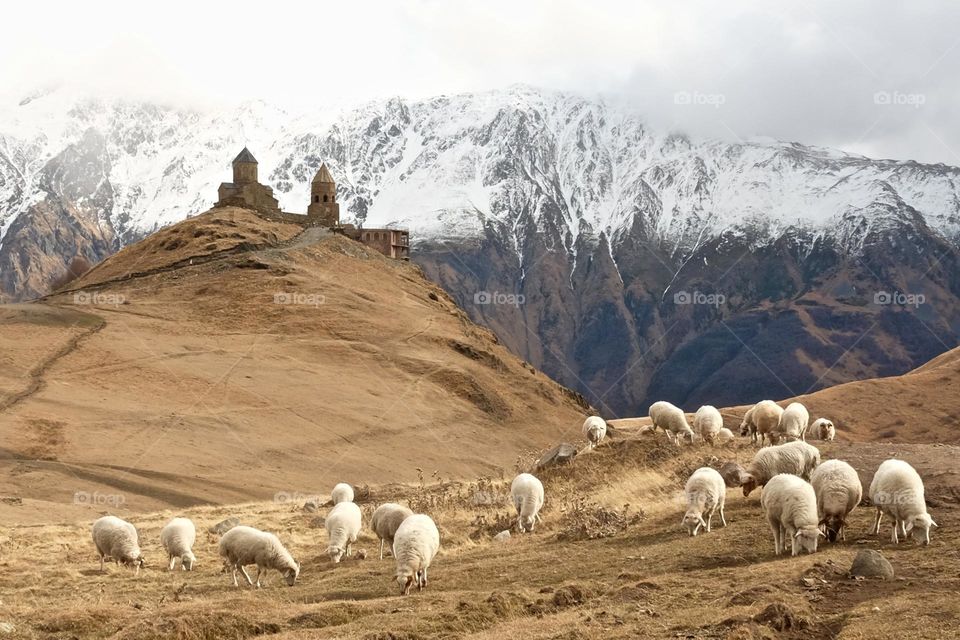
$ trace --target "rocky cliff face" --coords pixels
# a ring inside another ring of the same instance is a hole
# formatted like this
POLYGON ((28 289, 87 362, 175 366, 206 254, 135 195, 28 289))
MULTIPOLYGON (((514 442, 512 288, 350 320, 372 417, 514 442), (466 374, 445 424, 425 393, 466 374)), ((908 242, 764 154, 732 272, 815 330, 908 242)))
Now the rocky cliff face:
POLYGON ((872 159, 791 143, 762 141, 740 144, 692 141, 681 135, 652 131, 627 108, 519 87, 504 91, 409 102, 397 99, 324 113, 289 114, 257 102, 228 113, 194 113, 141 104, 101 103, 49 95, 6 109, 0 139, 0 287, 9 298, 33 297, 78 254, 92 260, 214 201, 217 184, 229 175, 229 161, 244 142, 257 152, 263 180, 274 187, 285 210, 305 210, 310 179, 324 160, 336 177, 343 215, 368 226, 398 224, 411 228, 415 260, 465 308, 472 318, 492 327, 511 349, 612 414, 641 413, 653 399, 665 398, 693 409, 700 403, 734 404, 766 396, 794 395, 852 378, 901 373, 956 344, 960 323, 958 168, 872 159))

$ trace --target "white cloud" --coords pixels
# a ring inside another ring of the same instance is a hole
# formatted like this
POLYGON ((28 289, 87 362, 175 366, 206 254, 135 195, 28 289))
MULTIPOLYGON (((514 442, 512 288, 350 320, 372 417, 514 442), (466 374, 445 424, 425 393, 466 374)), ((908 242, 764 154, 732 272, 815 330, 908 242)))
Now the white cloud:
POLYGON ((957 91, 960 34, 956 34, 960 5, 929 0, 782 3, 697 1, 665 3, 602 0, 586 3, 569 0, 490 0, 482 3, 433 0, 360 0, 340 3, 260 2, 208 2, 173 0, 158 5, 111 1, 94 3, 21 3, 5 8, 6 31, 0 43, 0 92, 15 98, 46 84, 69 83, 94 93, 119 94, 181 103, 204 104, 258 98, 281 103, 322 104, 399 95, 413 97, 496 88, 519 82, 550 88, 623 96, 655 125, 724 138, 766 135, 883 156, 960 164, 960 129, 951 113, 957 91), (877 92, 923 97, 903 104, 877 104, 877 92), (677 94, 690 94, 690 104, 678 104, 677 94))

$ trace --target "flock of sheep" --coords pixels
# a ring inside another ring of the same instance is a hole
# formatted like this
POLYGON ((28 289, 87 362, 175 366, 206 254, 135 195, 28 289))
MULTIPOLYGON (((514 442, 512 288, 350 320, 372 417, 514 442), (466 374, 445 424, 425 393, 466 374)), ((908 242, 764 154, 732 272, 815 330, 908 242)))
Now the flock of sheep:
MULTIPOLYGON (((851 465, 841 460, 830 460, 820 464, 820 451, 805 441, 808 433, 815 439, 832 441, 836 434, 835 425, 823 417, 810 424, 808 411, 801 403, 793 402, 783 409, 771 400, 763 400, 747 411, 740 426, 740 434, 760 443, 761 448, 745 469, 734 468, 735 477, 726 479, 717 471, 709 467, 698 468, 689 478, 685 487, 688 508, 681 523, 693 537, 702 529, 710 532, 713 514, 718 511, 722 525, 726 525, 723 510, 727 485, 741 486, 745 497, 758 487, 763 487, 761 506, 773 534, 775 555, 783 554, 789 541, 792 556, 802 551, 816 552, 820 536, 832 541, 844 538, 845 519, 860 504, 863 490, 858 474, 851 465)), ((938 527, 926 510, 923 482, 918 473, 905 461, 890 458, 880 465, 871 481, 869 498, 877 510, 873 533, 878 535, 883 514, 893 517, 892 543, 898 543, 900 535, 911 535, 919 542, 929 545, 930 527, 938 527)), ((723 443, 733 439, 733 433, 724 427, 721 414, 713 406, 702 406, 695 415, 691 429, 683 411, 669 402, 653 403, 650 409, 653 430, 663 429, 672 442, 679 444, 682 438, 692 443, 697 436, 705 442, 723 443)), ((597 418, 592 416, 583 425, 584 432, 593 447, 603 439, 606 430, 598 427, 597 418)))
MULTIPOLYGON (((391 545, 396 565, 396 578, 402 595, 407 595, 415 584, 421 591, 427 584, 427 572, 440 547, 439 530, 431 517, 424 514, 415 514, 407 507, 392 502, 378 506, 372 515, 371 528, 380 540, 380 557, 382 561, 384 542, 391 545)), ((234 586, 239 586, 237 572, 241 573, 249 586, 261 587, 261 576, 268 570, 277 570, 289 586, 294 586, 301 568, 276 535, 247 526, 237 525, 224 533, 219 543, 219 555, 232 574, 234 586), (257 574, 255 582, 245 570, 248 565, 257 565, 257 574)), ((357 539, 362 526, 362 512, 354 502, 354 489, 344 482, 335 486, 331 494, 332 508, 324 521, 328 539, 327 554, 334 564, 350 554, 350 547, 357 539)), ((120 565, 133 566, 137 575, 144 562, 135 525, 109 514, 96 520, 92 528, 92 538, 100 558, 101 573, 108 558, 120 565)), ((168 570, 173 570, 179 559, 182 570, 191 571, 197 561, 192 549, 196 539, 196 527, 189 518, 175 517, 161 530, 160 541, 168 556, 168 570)), ((543 484, 531 474, 521 473, 514 480, 510 491, 518 516, 518 527, 521 532, 533 531, 544 502, 543 484)))
MULTIPOLYGON (((740 428, 740 436, 750 436, 762 446, 746 468, 735 467, 732 479, 709 467, 698 468, 685 483, 687 509, 680 522, 691 536, 711 531, 713 516, 717 511, 725 527, 724 505, 727 486, 741 486, 745 497, 762 486, 761 506, 773 533, 775 554, 783 554, 789 541, 792 555, 816 551, 820 536, 832 541, 843 539, 846 519, 862 499, 862 487, 856 471, 846 462, 832 459, 821 464, 819 450, 804 441, 808 433, 819 439, 832 441, 837 433, 832 422, 822 418, 810 424, 807 409, 796 401, 784 409, 766 399, 746 412, 740 428)), ((431 516, 415 513, 398 503, 381 504, 372 515, 371 528, 380 540, 380 560, 385 542, 392 546, 400 594, 407 595, 415 584, 421 590, 427 585, 427 572, 440 547, 440 533, 431 516)), ((901 534, 928 545, 930 528, 938 526, 926 511, 923 482, 915 470, 905 461, 892 459, 881 463, 870 486, 870 499, 877 509, 873 533, 878 535, 883 514, 893 517, 892 542, 897 543, 901 534)), ((276 535, 239 524, 225 532, 219 542, 219 553, 238 587, 238 570, 250 586, 260 587, 263 572, 276 569, 291 587, 300 575, 300 567, 276 535), (244 567, 256 564, 258 574, 254 583, 244 567)), ((656 402, 650 408, 653 430, 663 429, 675 444, 696 439, 722 444, 734 438, 716 407, 704 406, 696 412, 691 429, 682 410, 667 402, 656 402)), ((348 555, 360 532, 363 520, 351 486, 340 482, 331 493, 332 508, 324 521, 328 539, 327 554, 335 564, 348 555)), ((92 536, 100 558, 102 572, 106 558, 139 569, 144 563, 135 526, 115 516, 104 516, 93 523, 92 536)), ((528 473, 520 473, 510 486, 519 532, 532 532, 539 519, 545 496, 542 481, 528 473)), ((197 560, 192 550, 197 531, 191 519, 176 517, 161 530, 160 541, 169 558, 168 570, 173 570, 178 559, 183 570, 192 570, 197 560)), ((582 431, 591 449, 602 443, 608 431, 605 420, 593 415, 584 421, 582 431)))

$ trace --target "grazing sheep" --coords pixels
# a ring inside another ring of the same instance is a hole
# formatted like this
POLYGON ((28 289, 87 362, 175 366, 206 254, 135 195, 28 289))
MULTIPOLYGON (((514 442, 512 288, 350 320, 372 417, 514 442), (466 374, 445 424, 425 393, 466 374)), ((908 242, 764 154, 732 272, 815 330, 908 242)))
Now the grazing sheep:
POLYGON ((649 417, 651 418, 654 431, 658 428, 663 429, 673 443, 679 444, 681 436, 692 443, 694 434, 687 422, 684 412, 679 408, 666 401, 659 401, 652 404, 649 410, 649 417))
POLYGON ((723 477, 715 469, 704 467, 695 471, 688 480, 685 487, 688 508, 680 524, 686 527, 691 536, 696 536, 702 525, 709 534, 711 530, 712 516, 718 509, 723 526, 726 526, 724 510, 726 487, 723 477), (708 513, 706 522, 703 517, 704 512, 708 513))
POLYGON ((792 474, 808 479, 811 472, 819 465, 820 459, 819 451, 813 446, 801 441, 797 441, 789 443, 767 447, 758 451, 741 476, 743 493, 746 498, 755 488, 764 486, 772 478, 778 474, 792 474))
POLYGON ((715 444, 722 445, 726 444, 734 440, 734 436, 733 432, 729 429, 724 427, 719 430, 715 436, 714 441, 715 444))
POLYGON ((334 506, 342 502, 353 502, 354 498, 354 491, 350 484, 344 483, 338 483, 334 488, 331 494, 331 499, 334 506))
POLYGON ((801 549, 813 554, 817 550, 818 540, 823 534, 818 527, 817 508, 817 500, 813 487, 803 479, 791 474, 777 474, 766 484, 761 499, 761 504, 774 536, 775 555, 779 555, 784 551, 787 537, 791 543, 791 555, 796 556, 801 549))
POLYGON ((891 541, 895 544, 899 542, 897 527, 905 538, 910 533, 918 543, 928 545, 930 540, 929 533, 931 526, 938 527, 926 510, 923 482, 916 470, 904 460, 888 459, 879 466, 870 485, 870 499, 877 509, 873 533, 879 535, 881 519, 885 512, 894 519, 891 541))
POLYGON ((605 421, 601 418, 597 416, 590 416, 583 422, 582 431, 589 443, 591 449, 597 446, 605 437, 607 429, 605 421))
POLYGON ((816 468, 811 475, 810 481, 816 495, 820 526, 824 527, 826 536, 830 542, 834 542, 839 538, 845 540, 844 530, 847 516, 857 507, 862 497, 863 489, 858 475, 852 466, 842 460, 828 460, 816 468))
POLYGON ((139 538, 135 527, 130 523, 114 516, 104 516, 95 521, 92 527, 92 538, 100 558, 100 571, 104 572, 104 561, 108 556, 118 565, 135 566, 135 575, 139 575, 139 570, 144 564, 144 559, 139 546, 139 538))
POLYGON ((518 515, 518 527, 520 532, 532 532, 537 520, 540 520, 539 512, 544 503, 544 488, 540 480, 528 473, 520 473, 513 481, 511 485, 511 497, 518 515))
POLYGON ((810 425, 809 431, 811 438, 826 441, 832 441, 835 439, 836 431, 834 423, 826 418, 819 418, 810 425))
POLYGON ((371 527, 380 540, 380 559, 383 559, 384 542, 386 541, 392 546, 395 535, 398 528, 405 518, 413 514, 412 510, 404 506, 394 503, 385 503, 377 508, 374 512, 371 519, 371 527))
POLYGON ((160 536, 161 544, 168 553, 169 563, 168 570, 173 570, 178 557, 181 563, 181 570, 192 571, 196 558, 192 550, 196 537, 196 530, 192 521, 186 518, 178 517, 172 519, 162 530, 160 536))
POLYGON ((785 410, 781 414, 777 427, 774 432, 778 441, 784 441, 805 440, 805 435, 808 427, 809 419, 809 413, 802 403, 794 402, 789 404, 785 410))
POLYGON ((244 567, 250 564, 256 564, 258 569, 256 584, 256 588, 261 588, 261 574, 273 568, 282 574, 288 586, 293 586, 299 576, 300 566, 282 544, 276 535, 247 526, 239 525, 226 532, 221 539, 219 545, 219 555, 224 559, 226 566, 232 570, 234 586, 238 587, 237 570, 241 572, 249 585, 253 588, 254 584, 244 567))
POLYGON ((700 407, 694 416, 693 421, 693 431, 705 442, 715 443, 715 440, 718 434, 723 427, 723 419, 719 411, 714 407, 710 405, 705 405, 700 407))
POLYGON ((415 580, 420 591, 427 586, 427 571, 440 548, 440 538, 437 526, 429 516, 422 514, 416 514, 408 517, 402 522, 396 532, 393 544, 393 552, 396 562, 396 579, 400 587, 400 595, 408 595, 415 580))
POLYGON ((740 427, 741 436, 751 435, 752 442, 759 442, 763 447, 765 438, 770 439, 770 444, 775 444, 772 435, 778 426, 783 409, 771 400, 763 400, 746 412, 740 427))
POLYGON ((325 521, 325 526, 329 540, 327 552, 334 563, 339 563, 345 555, 349 557, 350 545, 356 541, 362 525, 362 515, 359 507, 352 502, 340 502, 332 508, 325 521))

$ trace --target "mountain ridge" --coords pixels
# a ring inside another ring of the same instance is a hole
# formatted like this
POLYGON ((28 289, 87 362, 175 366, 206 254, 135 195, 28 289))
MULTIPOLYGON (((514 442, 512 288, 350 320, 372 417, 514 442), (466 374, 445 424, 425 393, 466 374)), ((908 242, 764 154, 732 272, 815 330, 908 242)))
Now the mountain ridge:
MULTIPOLYGON (((146 104, 81 102, 58 114, 56 93, 15 108, 27 110, 33 136, 0 131, 0 294, 16 300, 40 295, 78 253, 93 263, 190 211, 209 207, 237 149, 249 143, 261 161, 261 174, 288 211, 306 208, 309 180, 324 161, 336 179, 343 218, 374 226, 401 225, 410 228, 413 259, 476 320, 494 329, 512 351, 597 403, 611 386, 609 414, 641 413, 653 394, 667 394, 676 403, 697 402, 697 395, 659 383, 691 342, 732 333, 737 339, 722 350, 732 360, 746 348, 771 361, 770 370, 796 368, 786 356, 753 343, 759 323, 778 326, 806 349, 819 352, 824 329, 842 353, 852 341, 822 325, 836 310, 868 328, 879 315, 883 342, 903 355, 866 367, 861 375, 900 374, 958 343, 960 286, 954 273, 960 229, 959 169, 950 166, 879 160, 799 143, 694 141, 683 134, 653 131, 628 107, 518 85, 507 90, 412 100, 393 99, 293 116, 259 101, 227 113, 179 111, 146 104), (924 295, 932 302, 910 321, 896 316, 904 307, 878 309, 870 300, 883 292, 924 295), (810 293, 825 305, 814 317, 802 309, 764 319, 767 312, 801 300, 810 293), (723 296, 725 304, 676 306, 673 296, 723 296), (894 345, 917 341, 903 332, 933 333, 909 354, 894 345), (482 303, 490 293, 521 304, 482 303), (604 336, 613 336, 620 346, 602 345, 604 336)), ((839 367, 815 357, 808 370, 783 383, 795 393, 839 367)), ((779 375, 766 376, 765 395, 785 394, 779 375)), ((708 375, 730 376, 728 363, 718 361, 708 375)))

